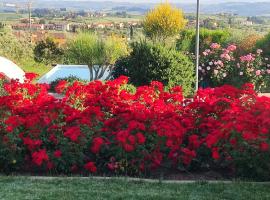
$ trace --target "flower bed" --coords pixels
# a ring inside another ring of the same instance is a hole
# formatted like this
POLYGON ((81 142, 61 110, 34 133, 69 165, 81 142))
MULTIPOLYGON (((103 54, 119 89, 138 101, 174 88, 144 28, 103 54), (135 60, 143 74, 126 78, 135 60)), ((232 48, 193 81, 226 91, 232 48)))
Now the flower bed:
POLYGON ((239 51, 238 47, 234 45, 228 45, 227 47, 223 47, 217 43, 213 43, 210 48, 205 50, 202 54, 200 58, 199 74, 200 76, 200 84, 203 86, 208 86, 215 87, 227 84, 233 85, 240 88, 244 84, 250 82, 254 84, 256 91, 265 92, 269 92, 270 84, 270 59, 263 56, 263 52, 261 49, 257 49, 255 53, 249 53, 243 56, 239 51))
POLYGON ((198 170, 228 170, 234 175, 264 179, 269 179, 270 173, 269 159, 270 155, 269 147, 270 131, 270 99, 266 97, 258 97, 254 91, 252 85, 246 84, 241 90, 227 85, 218 88, 201 90, 191 99, 183 99, 181 87, 175 87, 166 93, 161 83, 153 82, 148 86, 138 87, 135 93, 131 93, 126 90, 127 78, 123 77, 104 83, 97 81, 86 84, 78 82, 68 85, 66 81, 61 81, 55 90, 65 95, 63 99, 56 99, 48 94, 48 85, 31 84, 31 73, 25 83, 13 82, 4 84, 6 95, 0 97, 0 170, 4 172, 24 172, 63 173, 67 174, 74 173, 122 174, 135 175, 141 174, 148 175, 159 169, 198 170))

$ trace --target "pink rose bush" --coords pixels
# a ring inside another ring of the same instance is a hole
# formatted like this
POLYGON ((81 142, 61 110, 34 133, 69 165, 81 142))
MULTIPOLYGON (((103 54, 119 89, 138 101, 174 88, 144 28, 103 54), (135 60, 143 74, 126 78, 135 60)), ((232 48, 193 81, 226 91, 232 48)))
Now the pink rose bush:
POLYGON ((233 45, 229 45, 223 49, 220 44, 213 43, 210 47, 210 49, 206 49, 201 55, 200 72, 200 80, 202 86, 209 86, 213 87, 220 86, 226 84, 235 85, 233 86, 240 87, 246 83, 253 83, 257 91, 262 91, 269 90, 270 82, 269 71, 270 73, 270 64, 268 59, 262 57, 262 50, 258 49, 255 54, 250 53, 246 55, 239 56, 237 50, 237 46, 233 45))
POLYGON ((65 95, 63 99, 56 99, 48 94, 48 85, 31 83, 31 78, 24 83, 13 81, 4 84, 5 95, 0 96, 0 167, 1 172, 20 172, 64 174, 75 174, 142 175, 147 176, 158 170, 217 170, 234 175, 270 180, 270 148, 270 99, 265 97, 258 97, 251 84, 246 84, 240 89, 226 85, 215 88, 201 89, 190 99, 184 98, 181 87, 178 86, 166 91, 161 83, 153 82, 148 86, 138 87, 134 93, 127 91, 124 86, 128 83, 128 77, 121 77, 115 80, 105 82, 95 81, 87 84, 75 82, 71 85, 63 82, 59 83, 57 90, 65 95))

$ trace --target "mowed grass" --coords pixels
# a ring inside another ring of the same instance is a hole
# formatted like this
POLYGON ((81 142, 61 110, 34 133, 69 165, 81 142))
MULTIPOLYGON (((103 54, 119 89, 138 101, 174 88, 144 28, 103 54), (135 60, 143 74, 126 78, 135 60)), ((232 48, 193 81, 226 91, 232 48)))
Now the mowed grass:
POLYGON ((187 184, 169 183, 148 183, 139 181, 115 180, 98 180, 90 178, 67 178, 45 179, 37 179, 29 177, 6 177, 2 176, 0 179, 0 200, 29 200, 33 199, 46 200, 69 200, 73 199, 80 200, 92 199, 94 200, 99 199, 122 200, 120 199, 137 200, 146 200, 150 199, 157 200, 165 199, 186 200, 266 200, 270 200, 270 185, 257 183, 258 184, 246 183, 211 183, 191 183, 187 184))
POLYGON ((35 73, 39 75, 38 77, 41 77, 42 76, 52 69, 52 67, 44 65, 45 64, 35 62, 34 60, 30 59, 26 60, 24 60, 19 63, 17 63, 19 67, 20 67, 26 72, 31 73, 35 73))

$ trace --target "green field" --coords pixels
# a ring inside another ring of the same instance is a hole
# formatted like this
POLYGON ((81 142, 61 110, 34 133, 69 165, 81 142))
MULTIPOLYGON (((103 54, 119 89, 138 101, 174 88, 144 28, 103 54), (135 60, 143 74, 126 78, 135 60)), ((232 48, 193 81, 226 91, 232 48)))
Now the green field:
POLYGON ((133 200, 167 200, 171 199, 180 200, 270 200, 270 185, 266 184, 238 183, 198 183, 183 184, 175 183, 149 183, 138 181, 114 180, 98 180, 90 178, 83 179, 81 178, 67 178, 45 179, 36 179, 28 177, 0 177, 0 200, 29 200, 33 199, 48 200, 70 200, 74 199, 79 200, 85 200, 89 199, 93 200, 98 199, 102 199, 119 200, 124 199, 133 200))
POLYGON ((0 11, 0 22, 6 22, 4 23, 15 22, 19 22, 17 21, 21 18, 24 18, 28 16, 25 14, 8 13, 1 13, 0 11))

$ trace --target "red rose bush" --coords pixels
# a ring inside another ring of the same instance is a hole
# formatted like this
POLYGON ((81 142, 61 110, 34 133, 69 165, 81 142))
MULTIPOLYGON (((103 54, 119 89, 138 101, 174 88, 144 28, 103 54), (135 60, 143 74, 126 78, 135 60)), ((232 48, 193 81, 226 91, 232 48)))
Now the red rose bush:
POLYGON ((270 141, 270 99, 266 97, 258 97, 254 91, 252 85, 246 84, 240 89, 227 85, 212 89, 200 89, 192 99, 184 99, 181 87, 176 87, 167 92, 161 83, 153 82, 148 86, 137 87, 135 94, 128 91, 124 87, 128 82, 127 77, 121 77, 115 80, 104 82, 96 81, 88 83, 75 82, 71 85, 61 81, 55 90, 65 95, 63 99, 57 99, 48 94, 49 85, 31 83, 33 76, 29 75, 23 84, 13 80, 4 84, 5 93, 0 98, 0 171, 5 172, 22 172, 63 174, 103 174, 148 175, 159 169, 198 170, 214 170, 229 171, 232 175, 249 176, 247 177, 269 179, 270 165, 269 166, 270 151, 269 147, 270 141))

